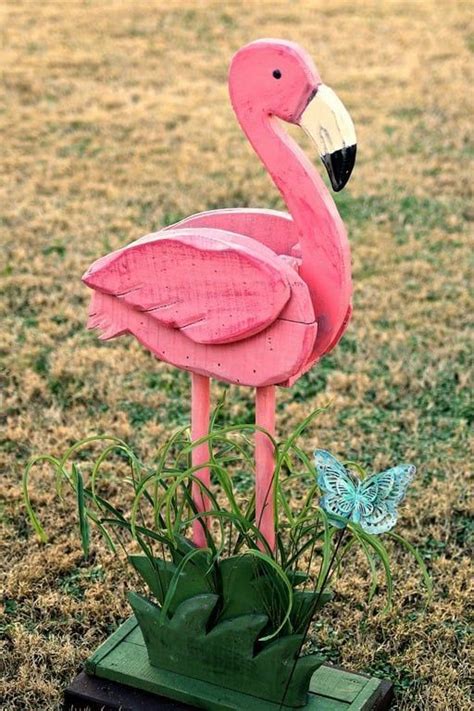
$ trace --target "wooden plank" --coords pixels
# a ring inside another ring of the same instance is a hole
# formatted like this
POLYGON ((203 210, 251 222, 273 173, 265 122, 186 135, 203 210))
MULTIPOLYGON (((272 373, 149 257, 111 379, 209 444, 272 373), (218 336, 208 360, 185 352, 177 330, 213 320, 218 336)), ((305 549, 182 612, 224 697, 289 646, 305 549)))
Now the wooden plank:
MULTIPOLYGON (((130 633, 138 628, 138 624, 134 616, 131 616, 97 649, 91 657, 86 660, 86 671, 91 674, 94 674, 98 664, 104 659, 118 646, 125 640, 130 633)), ((143 638, 140 633, 143 645, 144 645, 143 638)))
POLYGON ((258 332, 272 324, 290 298, 291 292, 290 286, 281 268, 281 261, 275 252, 248 238, 218 229, 200 228, 154 233, 100 259, 93 264, 84 278, 85 283, 92 288, 117 297, 140 311, 148 312, 166 327, 183 329, 191 340, 202 344, 230 343, 258 332))
POLYGON ((253 239, 266 246, 279 255, 290 255, 301 256, 301 251, 299 247, 299 233, 296 225, 289 213, 263 208, 225 208, 198 213, 187 217, 177 223, 164 228, 163 232, 174 230, 178 228, 194 228, 201 227, 216 228, 243 235, 253 239))
MULTIPOLYGON (((167 327, 160 323, 148 312, 140 311, 116 297, 99 291, 94 291, 89 313, 89 327, 99 329, 104 340, 126 333, 131 333, 160 360, 170 363, 179 368, 240 385, 263 386, 271 384, 290 385, 299 377, 312 353, 319 325, 314 321, 303 323, 279 317, 265 330, 232 343, 219 343, 211 346, 195 342, 188 337, 183 329, 167 327)), ((298 276, 291 268, 285 265, 281 268, 293 271, 294 292, 299 295, 300 301, 306 288, 298 276)), ((309 296, 306 292, 309 305, 309 296)))
MULTIPOLYGON (((192 419, 191 436, 193 442, 207 436, 209 432, 210 410, 210 383, 209 378, 196 373, 192 373, 191 403, 192 419)), ((209 442, 204 442, 193 449, 191 454, 193 467, 202 467, 194 472, 196 476, 208 490, 211 484, 210 469, 202 466, 210 460, 209 442)), ((208 518, 198 519, 193 522, 193 543, 202 548, 207 547, 206 528, 211 526, 211 520, 208 518)), ((212 507, 212 502, 195 480, 192 484, 192 496, 198 512, 209 511, 212 507)))
POLYGON ((283 382, 300 370, 312 350, 317 330, 313 307, 307 286, 290 264, 265 246, 245 236, 215 229, 202 228, 194 230, 185 229, 152 234, 95 262, 82 279, 95 291, 90 310, 89 327, 99 329, 104 340, 129 332, 133 334, 160 359, 200 374, 247 385, 264 385, 283 382), (285 334, 288 328, 292 335, 288 340, 285 334))
MULTIPOLYGON (((256 482, 255 486, 256 508, 256 524, 271 550, 275 549, 276 534, 275 529, 274 502, 274 486, 275 454, 272 442, 264 432, 256 431, 255 436, 255 468, 256 482)), ((256 390, 256 408, 255 413, 256 425, 267 431, 271 436, 275 437, 275 386, 271 385, 256 390)), ((262 541, 257 542, 261 551, 266 551, 262 541)))
MULTIPOLYGON (((246 694, 216 686, 212 684, 171 672, 153 667, 149 663, 145 648, 123 642, 111 652, 111 655, 96 666, 96 675, 107 679, 143 689, 161 696, 165 696, 192 706, 210 711, 260 711, 264 709, 271 711, 277 711, 279 705, 266 702, 246 694)), ((327 711, 324 707, 318 707, 318 711, 327 711)), ((288 707, 284 706, 282 711, 288 711, 288 707)), ((312 706, 308 705, 307 709, 313 711, 312 706)), ((336 711, 345 711, 344 707, 336 711)))
MULTIPOLYGON (((82 671, 74 680, 66 690, 64 696, 63 711, 196 711, 197 707, 190 705, 122 684, 98 677, 90 676, 82 671)), ((341 702, 325 699, 322 705, 318 703, 317 707, 305 706, 305 711, 347 711, 349 707, 341 702)), ((268 707, 260 703, 258 708, 262 711, 267 711, 268 707)))
MULTIPOLYGON (((288 707, 260 700, 254 697, 151 666, 141 632, 134 617, 131 617, 103 644, 87 662, 87 672, 96 677, 98 704, 103 685, 112 682, 124 686, 125 698, 131 687, 145 692, 144 700, 153 693, 154 704, 151 708, 143 705, 127 706, 124 700, 121 707, 112 705, 86 706, 75 705, 64 708, 100 708, 106 711, 119 708, 137 711, 149 708, 158 710, 199 708, 213 711, 288 711, 288 707), (169 699, 173 699, 175 706, 169 706, 169 699)), ((349 672, 334 667, 322 666, 315 674, 311 682, 311 689, 305 711, 371 711, 388 709, 391 696, 391 684, 349 672)), ((68 690, 64 700, 71 699, 77 688, 73 684, 68 690)), ((87 684, 91 694, 91 684, 87 684)))
POLYGON ((367 684, 370 678, 364 676, 355 674, 333 667, 326 665, 322 665, 314 674, 310 683, 310 691, 314 693, 343 701, 347 703, 353 702, 367 684))
POLYGON ((349 707, 350 711, 369 711, 372 709, 389 709, 394 696, 392 683, 388 680, 379 680, 375 678, 371 678, 367 684, 349 707))
POLYGON ((321 696, 314 696, 308 704, 308 705, 304 707, 304 711, 308 711, 309 708, 312 711, 320 711, 321 709, 324 711, 349 711, 349 706, 345 702, 335 699, 327 697, 321 696))
MULTIPOLYGON (((127 643, 135 644, 144 648, 146 647, 141 630, 137 622, 135 627, 131 630, 127 637, 127 643)), ((135 620, 134 617, 130 618, 135 620)))
POLYGON ((357 696, 353 700, 350 706, 351 711, 362 711, 366 705, 378 688, 380 684, 380 681, 376 679, 368 679, 366 683, 362 688, 357 696))
POLYGON ((267 616, 260 614, 241 615, 221 622, 207 632, 207 624, 218 599, 218 595, 202 595, 191 598, 180 606, 169 623, 163 624, 159 609, 144 598, 137 595, 130 595, 130 601, 138 619, 146 641, 149 663, 155 669, 168 671, 186 679, 180 679, 182 687, 190 684, 190 678, 211 685, 245 694, 260 700, 264 699, 279 705, 286 691, 286 706, 303 706, 307 698, 309 680, 313 672, 323 661, 320 657, 309 656, 299 660, 295 666, 292 684, 286 689, 287 670, 292 667, 293 657, 298 648, 299 637, 287 636, 276 641, 254 656, 254 647, 258 636, 267 622, 267 616))
MULTIPOLYGON (((63 711, 78 711, 83 709, 89 711, 111 711, 117 709, 124 711, 195 711, 198 707, 187 704, 130 686, 98 677, 90 676, 82 672, 65 691, 63 711)), ((341 701, 325 697, 313 697, 305 708, 308 711, 367 711, 375 709, 389 709, 388 705, 366 705, 373 700, 368 698, 362 706, 358 703, 349 705, 341 701)), ((274 704, 267 704, 258 700, 257 707, 246 705, 246 709, 259 709, 273 711, 277 708, 274 704)), ((374 682, 375 689, 380 685, 374 682)))
POLYGON ((196 711, 194 707, 138 689, 94 676, 81 672, 74 680, 66 690, 64 696, 63 711, 196 711))

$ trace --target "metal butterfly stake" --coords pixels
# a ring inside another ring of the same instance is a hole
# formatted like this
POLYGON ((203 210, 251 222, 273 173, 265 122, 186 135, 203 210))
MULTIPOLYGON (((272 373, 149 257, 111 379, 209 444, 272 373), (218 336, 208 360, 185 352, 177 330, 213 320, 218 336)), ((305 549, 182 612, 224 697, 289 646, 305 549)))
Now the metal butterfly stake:
POLYGON ((416 472, 415 466, 408 464, 398 465, 385 471, 361 479, 326 450, 315 450, 314 457, 317 473, 317 483, 323 494, 320 503, 321 508, 328 513, 334 526, 342 529, 345 525, 344 520, 357 524, 366 532, 372 534, 382 534, 392 529, 397 521, 397 508, 405 496, 408 487, 416 472))
MULTIPOLYGON (((322 495, 319 502, 320 507, 328 516, 329 523, 336 528, 340 529, 331 558, 320 587, 324 589, 331 579, 346 528, 349 523, 356 524, 367 534, 375 535, 389 532, 397 522, 397 508, 405 496, 408 487, 416 472, 415 466, 408 464, 398 465, 385 471, 363 478, 358 476, 329 452, 325 450, 315 450, 314 455, 317 483, 322 495)), ((319 604, 320 594, 317 594, 307 619, 297 657, 300 655, 319 604)), ((295 662, 288 678, 282 700, 282 707, 296 667, 295 662)), ((353 461, 352 466, 362 475, 364 470, 353 461)))

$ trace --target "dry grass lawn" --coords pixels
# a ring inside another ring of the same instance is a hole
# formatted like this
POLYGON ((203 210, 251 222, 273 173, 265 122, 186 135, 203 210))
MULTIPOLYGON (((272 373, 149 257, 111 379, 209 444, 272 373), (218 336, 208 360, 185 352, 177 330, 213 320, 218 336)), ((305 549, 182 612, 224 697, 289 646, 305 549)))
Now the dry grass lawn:
MULTIPOLYGON (((278 195, 239 131, 226 95, 227 61, 240 45, 259 36, 282 36, 299 41, 313 54, 325 81, 339 92, 355 121, 359 139, 359 159, 348 189, 336 198, 349 230, 354 259, 355 311, 351 327, 336 351, 292 390, 279 392, 279 428, 285 433, 314 407, 332 399, 332 409, 314 424, 305 444, 310 453, 315 444, 374 465, 374 470, 405 459, 418 464, 419 473, 398 529, 422 550, 432 573, 436 592, 429 610, 422 612, 420 580, 406 556, 395 552, 396 606, 386 617, 365 606, 366 574, 355 561, 337 587, 339 595, 317 632, 329 659, 347 667, 392 677, 397 687, 397 710, 468 710, 467 606, 469 595, 468 423, 472 404, 468 391, 469 241, 474 213, 470 197, 472 145, 469 141, 474 40, 470 3, 433 1, 217 2, 98 0, 58 2, 4 1, 0 8, 2 88, 0 95, 1 160, 0 227, 2 249, 1 430, 3 581, 2 640, 3 710, 39 711, 58 708, 61 692, 85 658, 129 612, 124 591, 135 584, 120 562, 111 559, 97 539, 91 564, 83 564, 70 501, 62 504, 53 496, 53 479, 45 470, 36 472, 34 501, 51 537, 42 547, 26 522, 19 482, 27 457, 38 452, 62 453, 69 444, 89 434, 109 432, 125 439, 147 460, 166 433, 189 419, 188 378, 159 363, 129 338, 104 344, 84 328, 89 295, 79 279, 91 260, 184 215, 219 206, 281 206, 278 195)), ((235 421, 253 418, 250 393, 231 387, 227 417, 235 421)), ((110 481, 110 496, 120 497, 118 475, 110 481)))

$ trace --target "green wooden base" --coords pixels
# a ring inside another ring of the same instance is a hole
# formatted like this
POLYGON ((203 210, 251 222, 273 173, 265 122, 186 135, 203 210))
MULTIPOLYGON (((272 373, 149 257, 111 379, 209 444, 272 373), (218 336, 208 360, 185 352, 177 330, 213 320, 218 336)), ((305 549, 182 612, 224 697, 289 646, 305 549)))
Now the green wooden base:
MULTIPOLYGON (((135 617, 131 617, 86 661, 86 672, 90 675, 118 682, 127 686, 146 691, 210 711, 281 711, 289 708, 258 699, 243 692, 233 691, 179 674, 159 669, 150 665, 144 641, 135 617)), ((390 683, 352 673, 329 666, 323 665, 313 675, 305 711, 366 711, 378 709, 388 709, 392 694, 390 683)))

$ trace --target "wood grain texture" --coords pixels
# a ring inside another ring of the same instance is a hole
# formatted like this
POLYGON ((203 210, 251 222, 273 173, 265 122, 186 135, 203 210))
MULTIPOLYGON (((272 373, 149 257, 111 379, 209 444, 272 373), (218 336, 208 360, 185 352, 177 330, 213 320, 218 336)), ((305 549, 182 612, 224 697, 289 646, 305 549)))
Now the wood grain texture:
POLYGON ((268 247, 279 255, 290 255, 301 256, 299 244, 299 234, 296 224, 288 213, 275 210, 260 208, 225 208, 216 210, 202 212, 188 217, 175 224, 165 228, 165 231, 183 227, 205 227, 216 228, 247 236, 268 247))
POLYGON ((101 329, 103 339, 131 332, 160 359, 205 375, 235 383, 256 386, 272 384, 290 385, 340 340, 350 318, 351 291, 350 254, 346 232, 333 201, 320 176, 276 118, 296 124, 322 81, 308 55, 294 43, 272 40, 252 42, 234 55, 229 72, 229 87, 232 104, 242 128, 281 193, 290 213, 251 208, 227 209, 198 213, 97 261, 86 274, 83 280, 99 294, 115 297, 115 301, 103 298, 93 299, 89 326, 101 329), (276 64, 285 80, 276 84, 272 72, 276 64), (268 348, 255 336, 268 330, 268 348), (217 350, 225 344, 233 348, 225 353, 217 350), (254 373, 257 362, 267 373, 254 373), (294 324, 281 329, 282 319, 294 324), (149 316, 137 321, 135 312, 149 316), (173 337, 177 331, 188 340, 173 337), (282 356, 270 355, 272 349, 282 356))
MULTIPOLYGON (((213 624, 211 620, 220 597, 213 593, 197 595, 182 602, 170 619, 162 616, 160 608, 140 595, 129 593, 129 599, 140 625, 151 665, 158 670, 166 670, 198 681, 213 684, 222 689, 237 691, 244 689, 246 694, 262 700, 279 703, 284 695, 288 675, 293 668, 294 656, 301 642, 301 635, 285 635, 266 644, 258 644, 258 639, 268 623, 268 616, 263 613, 245 614, 213 624)), ((304 705, 313 672, 324 662, 322 655, 312 654, 300 658, 295 665, 291 683, 286 691, 285 705, 292 708, 304 705)))
MULTIPOLYGON (((275 466, 274 462, 275 456, 273 444, 265 432, 256 431, 255 436, 256 493, 256 523, 271 550, 275 549, 276 539, 275 535, 274 514, 273 479, 275 466)), ((275 436, 275 386, 269 386, 256 389, 256 401, 255 420, 257 425, 265 430, 273 437, 275 436)), ((263 542, 259 542, 260 549, 265 550, 263 542)))
POLYGON ((66 689, 64 695, 63 711, 195 711, 196 707, 129 686, 81 672, 66 689))
MULTIPOLYGON (((243 689, 239 692, 223 688, 178 674, 153 667, 149 663, 143 638, 135 619, 132 617, 107 640, 86 663, 87 673, 101 680, 108 680, 156 694, 153 708, 166 710, 170 698, 181 702, 183 711, 190 705, 196 708, 204 708, 210 711, 274 711, 287 711, 288 707, 263 701, 245 693, 243 689)), ((387 681, 365 676, 323 664, 313 675, 305 711, 386 711, 390 706, 393 696, 393 686, 387 681)), ((104 707, 105 711, 117 707, 104 707)))
POLYGON ((148 313, 139 311, 112 296, 95 291, 91 302, 89 322, 102 331, 102 338, 107 339, 127 332, 132 334, 148 349, 162 360, 183 369, 229 382, 257 387, 271 384, 290 385, 304 367, 306 360, 311 354, 317 331, 316 323, 305 324, 279 319, 266 329, 250 338, 230 344, 207 345, 194 342, 182 331, 161 325, 148 313))
MULTIPOLYGON (((192 377, 192 440, 196 441, 207 435, 209 429, 210 407, 210 385, 209 378, 193 372, 192 377)), ((193 448, 192 453, 192 467, 200 467, 194 474, 209 490, 210 486, 210 471, 208 467, 203 467, 210 459, 209 444, 205 442, 193 448)), ((206 534, 205 527, 210 525, 210 520, 207 518, 194 521, 193 526, 193 541, 200 547, 206 546, 206 534)), ((210 507, 210 500, 197 482, 193 482, 192 487, 193 499, 197 506, 198 511, 208 511, 210 507)))
POLYGON ((229 76, 229 87, 232 104, 242 129, 279 190, 296 226, 302 258, 300 273, 309 288, 318 325, 318 335, 312 355, 306 365, 306 369, 333 346, 347 316, 352 294, 350 252, 346 231, 333 200, 322 179, 301 149, 285 130, 280 120, 298 125, 310 98, 321 84, 320 76, 311 59, 302 48, 291 42, 272 40, 260 40, 247 45, 237 52, 232 61, 229 76), (286 82, 271 81, 274 67, 279 69, 286 82))
POLYGON ((268 248, 245 236, 207 228, 195 228, 150 235, 123 249, 97 260, 84 276, 85 283, 95 290, 89 314, 89 327, 98 328, 105 340, 129 331, 158 357, 180 367, 205 375, 245 385, 287 384, 296 377, 311 352, 317 332, 310 295, 304 282, 292 266, 268 248))
POLYGON ((205 228, 196 228, 153 234, 96 262, 84 277, 84 281, 88 286, 115 297, 140 311, 147 312, 162 325, 182 330, 191 341, 208 345, 230 343, 249 337, 269 326, 277 317, 290 297, 290 286, 276 254, 254 241, 224 231, 205 228))
MULTIPOLYGON (((202 376, 260 388, 276 385, 291 385, 339 341, 350 319, 352 290, 349 246, 345 229, 332 198, 316 170, 282 126, 280 119, 292 124, 310 126, 302 119, 323 83, 310 57, 295 43, 278 40, 260 40, 244 46, 233 57, 229 73, 229 89, 232 106, 246 136, 280 192, 290 213, 246 208, 209 211, 193 215, 154 234, 146 235, 128 246, 96 261, 82 279, 94 291, 89 314, 89 328, 98 328, 104 340, 130 332, 159 359, 202 376)), ((265 537, 274 542, 271 462, 267 446, 257 438, 257 503, 265 537)), ((259 407, 267 425, 274 426, 267 408, 259 407)), ((204 544, 203 532, 195 528, 195 539, 204 544)), ((331 113, 333 130, 338 130, 337 117, 331 113)), ((202 508, 204 503, 201 497, 195 502, 202 508)), ((325 156, 326 165, 330 165, 330 156, 325 156)), ((324 96, 317 103, 324 106, 324 96)), ((325 95, 336 96, 326 89, 325 95)))

